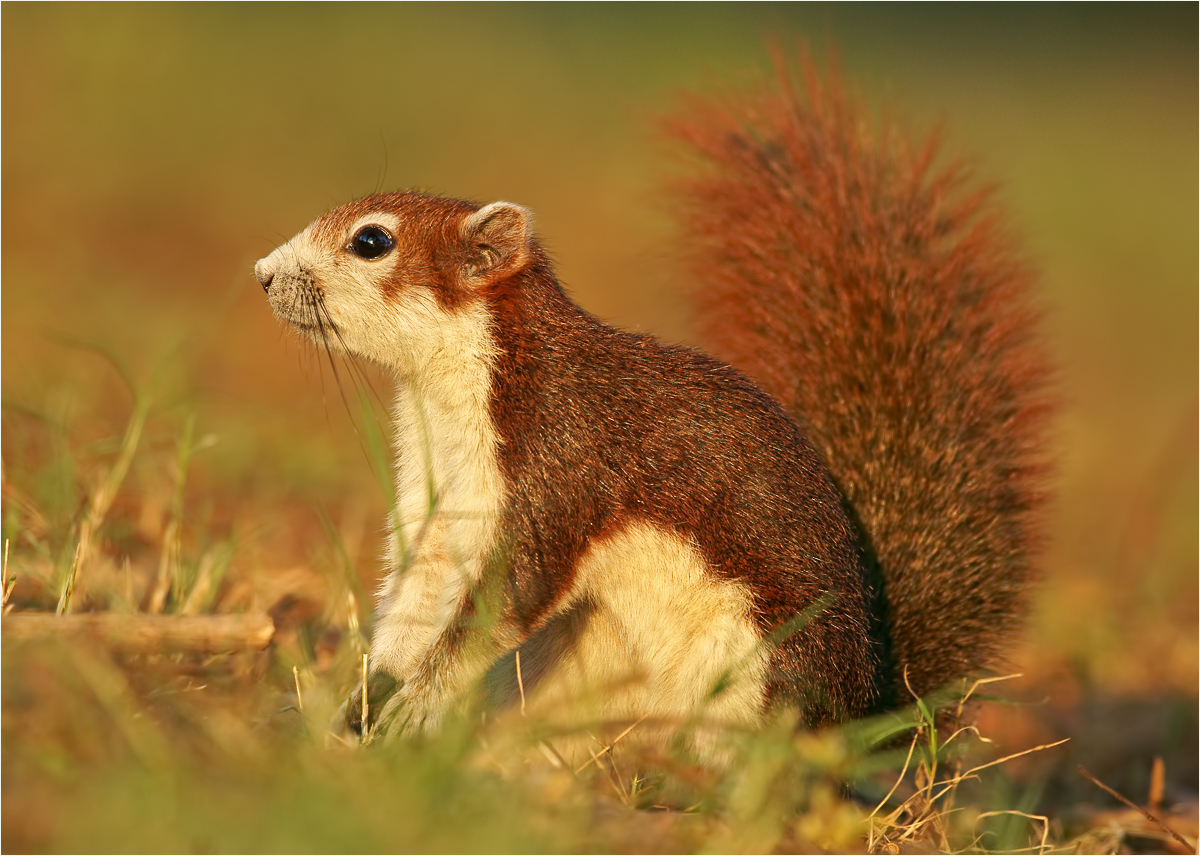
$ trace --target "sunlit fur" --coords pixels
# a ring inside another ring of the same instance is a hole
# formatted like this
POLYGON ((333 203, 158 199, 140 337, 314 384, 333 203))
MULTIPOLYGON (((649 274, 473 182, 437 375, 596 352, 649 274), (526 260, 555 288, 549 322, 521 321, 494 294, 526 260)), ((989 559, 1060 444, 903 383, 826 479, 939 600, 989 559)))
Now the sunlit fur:
POLYGON ((357 694, 344 712, 349 726, 401 733, 433 729, 470 698, 502 706, 524 701, 549 716, 644 721, 656 735, 686 724, 694 738, 727 726, 754 726, 773 706, 788 705, 808 727, 884 710, 998 662, 1003 646, 1024 615, 1044 459, 1045 363, 1034 338, 1023 273, 978 195, 958 196, 959 173, 932 174, 933 146, 915 152, 886 131, 878 138, 835 85, 825 89, 811 77, 807 103, 788 88, 723 105, 696 104, 672 129, 698 156, 702 170, 679 183, 680 212, 711 335, 777 397, 773 398, 737 370, 707 355, 608 327, 569 300, 534 233, 529 211, 509 203, 477 204, 412 192, 375 194, 327 213, 255 268, 276 313, 325 348, 375 360, 396 375, 395 436, 398 508, 372 648, 373 722, 363 723, 357 694), (395 249, 372 261, 355 257, 349 239, 365 223, 393 234, 395 249))

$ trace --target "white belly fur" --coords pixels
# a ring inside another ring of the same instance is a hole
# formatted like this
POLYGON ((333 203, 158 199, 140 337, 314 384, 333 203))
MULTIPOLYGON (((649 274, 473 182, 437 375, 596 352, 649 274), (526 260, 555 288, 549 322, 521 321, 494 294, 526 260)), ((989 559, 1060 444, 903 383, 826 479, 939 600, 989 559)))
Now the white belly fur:
POLYGON ((418 396, 413 383, 402 379, 398 385, 395 412, 396 482, 397 517, 389 544, 388 566, 392 569, 382 587, 372 648, 372 658, 376 666, 402 678, 408 675, 439 634, 449 626, 462 607, 471 585, 481 578, 484 559, 491 549, 504 490, 495 454, 497 439, 486 410, 487 372, 464 361, 462 370, 446 378, 446 394, 418 396))

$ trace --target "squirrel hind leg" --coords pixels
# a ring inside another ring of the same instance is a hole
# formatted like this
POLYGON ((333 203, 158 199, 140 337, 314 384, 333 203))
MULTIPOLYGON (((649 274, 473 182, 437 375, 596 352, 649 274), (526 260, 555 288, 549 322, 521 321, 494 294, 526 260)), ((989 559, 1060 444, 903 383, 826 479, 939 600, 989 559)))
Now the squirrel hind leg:
POLYGON ((626 725, 637 720, 636 735, 627 739, 663 743, 682 730, 686 743, 709 746, 725 726, 752 727, 761 721, 766 693, 767 650, 754 620, 751 599, 744 586, 715 578, 694 544, 649 522, 636 520, 592 544, 578 563, 571 607, 520 646, 522 681, 518 687, 515 657, 507 654, 488 675, 492 699, 508 706, 519 703, 518 692, 525 695, 530 713, 568 726, 588 721, 626 725))

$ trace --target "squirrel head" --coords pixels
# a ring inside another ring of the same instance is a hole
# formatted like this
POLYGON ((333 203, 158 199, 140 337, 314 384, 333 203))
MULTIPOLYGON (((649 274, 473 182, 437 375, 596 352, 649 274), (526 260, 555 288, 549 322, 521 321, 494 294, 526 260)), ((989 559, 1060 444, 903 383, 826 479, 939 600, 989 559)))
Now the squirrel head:
POLYGON ((371 359, 397 369, 448 343, 442 340, 467 318, 486 314, 484 299, 490 289, 527 269, 538 255, 529 210, 505 201, 480 205, 411 191, 371 195, 326 213, 254 266, 254 271, 276 315, 325 348, 371 359))

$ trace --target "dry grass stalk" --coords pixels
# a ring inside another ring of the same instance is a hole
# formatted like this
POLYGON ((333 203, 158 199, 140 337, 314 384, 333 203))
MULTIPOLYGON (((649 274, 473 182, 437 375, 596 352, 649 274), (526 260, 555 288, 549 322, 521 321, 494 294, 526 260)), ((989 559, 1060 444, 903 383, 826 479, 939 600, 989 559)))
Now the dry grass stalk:
POLYGON ((2 569, 0 573, 0 604, 0 613, 7 615, 13 608, 8 602, 15 586, 16 579, 14 577, 10 580, 8 572, 9 539, 5 539, 2 569))
POLYGON ((348 589, 346 593, 347 599, 347 629, 354 644, 358 651, 363 652, 365 648, 364 636, 359 616, 357 601, 354 591, 348 589))
POLYGON ((154 615, 163 612, 170 589, 171 581, 176 572, 179 560, 180 547, 179 526, 179 520, 171 519, 168 524, 163 539, 158 572, 153 590, 146 610, 154 615))
MULTIPOLYGON (((909 769, 915 749, 920 738, 919 731, 912 739, 904 764, 892 787, 870 814, 867 819, 869 825, 868 840, 868 852, 877 852, 879 847, 878 843, 875 839, 876 831, 876 824, 872 822, 881 810, 890 800, 903 781, 909 769)), ((901 809, 897 809, 884 820, 883 824, 890 826, 894 825, 893 819, 901 809)))
POLYGON ((526 698, 523 683, 520 660, 520 652, 518 648, 515 652, 515 664, 516 676, 521 700, 520 709, 520 713, 523 718, 526 714, 526 698))
POLYGON ((1161 756, 1156 756, 1153 761, 1151 773, 1151 780, 1148 801, 1148 810, 1155 815, 1161 814, 1165 783, 1165 766, 1161 756))
MULTIPOLYGON (((541 740, 537 742, 537 747, 555 769, 563 769, 570 770, 570 767, 560 753, 546 740, 541 740)), ((574 775, 575 771, 571 771, 574 775)))
POLYGON ((179 615, 195 615, 200 613, 203 607, 205 599, 213 588, 217 558, 210 552, 201 556, 195 582, 179 609, 179 615))
POLYGON ((292 670, 293 674, 297 698, 298 707, 301 713, 303 713, 304 709, 301 689, 299 676, 298 667, 294 665, 292 670))
POLYGON ((149 413, 149 399, 135 393, 135 406, 129 422, 116 460, 106 476, 92 494, 87 510, 80 524, 71 566, 56 609, 56 615, 65 615, 70 611, 71 599, 80 571, 89 558, 94 535, 102 524, 129 470, 149 413))
MULTIPOLYGON (((934 719, 919 698, 918 704, 923 720, 913 738, 903 767, 894 785, 869 816, 868 850, 875 851, 882 844, 897 846, 916 837, 917 833, 931 826, 940 827, 942 820, 956 810, 951 803, 958 784, 977 777, 979 772, 1023 756, 1062 745, 1069 740, 1065 739, 1016 752, 940 779, 937 774, 938 745, 934 719), (930 743, 930 760, 919 762, 916 775, 916 791, 885 817, 878 818, 879 813, 892 797, 908 773, 916 747, 923 737, 930 743), (877 841, 877 832, 884 829, 899 829, 903 832, 897 837, 884 842, 877 841)), ((955 712, 956 719, 961 720, 967 702, 980 686, 1021 676, 1008 675, 977 679, 960 699, 955 712)), ((1030 849, 1045 853, 1048 833, 1048 819, 1016 811, 986 812, 982 817, 1009 814, 1043 821, 1041 847, 1030 849)), ((943 747, 962 735, 969 733, 986 743, 991 742, 972 725, 958 727, 943 743, 943 747)), ((940 849, 950 849, 942 828, 940 849)))
POLYGON ((970 778, 974 778, 976 773, 983 770, 1032 753, 1056 747, 1069 742, 1070 738, 1064 738, 1053 743, 1043 744, 1017 752, 972 768, 966 772, 936 783, 936 787, 945 788, 938 795, 939 797, 958 784, 970 778))
POLYGON ((361 712, 362 718, 362 739, 364 743, 368 742, 369 736, 369 720, 368 716, 369 712, 368 689, 368 654, 363 652, 362 657, 361 673, 362 689, 362 708, 361 712))
POLYGON ((65 615, 69 610, 79 568, 87 546, 90 540, 90 528, 85 520, 80 529, 80 537, 76 544, 73 554, 72 562, 57 605, 55 615, 60 616, 65 615))
POLYGON ((578 774, 594 763, 599 765, 601 757, 610 751, 622 740, 647 718, 650 714, 645 714, 626 728, 610 743, 604 746, 597 752, 592 754, 590 759, 577 768, 574 772, 578 774))
POLYGON ((997 811, 985 812, 977 816, 976 822, 988 817, 1009 815, 1023 817, 1031 820, 1042 821, 1042 833, 1040 843, 1037 847, 1017 848, 1009 852, 1022 852, 1029 851, 1043 854, 1049 851, 1048 841, 1049 819, 1045 816, 1030 814, 1016 810, 997 811))

